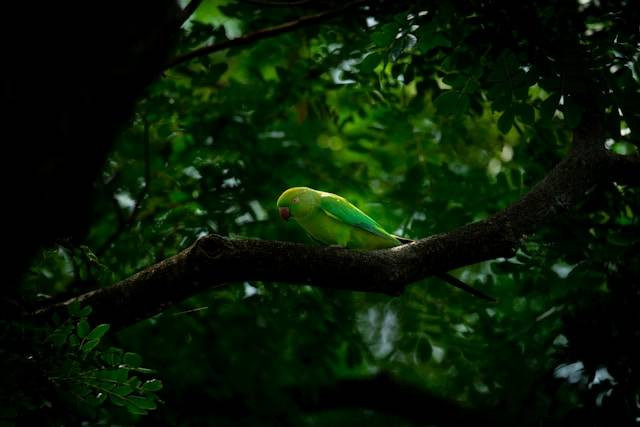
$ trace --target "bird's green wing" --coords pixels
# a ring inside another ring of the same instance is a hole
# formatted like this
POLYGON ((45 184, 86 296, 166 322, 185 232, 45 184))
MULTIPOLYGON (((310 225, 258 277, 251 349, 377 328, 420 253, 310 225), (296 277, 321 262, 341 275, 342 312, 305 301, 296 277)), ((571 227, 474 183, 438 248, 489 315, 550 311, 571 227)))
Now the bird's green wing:
POLYGON ((314 242, 321 245, 325 245, 325 243, 320 240, 319 240, 312 235, 311 233, 307 232, 306 231, 307 236, 314 242))
POLYGON ((394 239, 394 237, 383 229, 379 224, 345 199, 341 197, 333 195, 323 195, 320 200, 320 208, 328 215, 339 221, 359 228, 381 237, 394 239))

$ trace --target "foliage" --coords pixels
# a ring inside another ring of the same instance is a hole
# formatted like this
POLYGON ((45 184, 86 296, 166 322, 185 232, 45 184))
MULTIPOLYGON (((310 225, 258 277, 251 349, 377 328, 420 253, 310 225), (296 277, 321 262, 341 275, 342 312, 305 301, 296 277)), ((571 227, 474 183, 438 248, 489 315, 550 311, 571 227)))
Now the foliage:
POLYGON ((51 324, 47 326, 22 324, 22 331, 15 330, 16 325, 10 322, 3 324, 3 338, 12 337, 14 346, 30 346, 28 350, 16 357, 12 354, 4 367, 3 377, 12 388, 3 391, 1 412, 5 422, 29 420, 30 412, 47 407, 54 408, 55 413, 62 410, 71 410, 76 421, 86 418, 94 419, 99 416, 104 419, 114 409, 113 405, 124 408, 129 415, 136 416, 144 415, 157 408, 158 396, 154 393, 162 389, 162 382, 154 378, 142 380, 137 376, 147 376, 155 371, 141 366, 142 360, 141 355, 131 352, 124 352, 121 348, 99 346, 110 328, 110 324, 101 324, 91 327, 87 319, 92 310, 90 306, 81 307, 78 302, 68 306, 66 319, 62 319, 58 313, 54 314, 51 324), (43 376, 40 380, 47 385, 47 389, 24 390, 21 381, 25 370, 32 375, 43 376))
MULTIPOLYGON (((133 120, 117 141, 96 188, 90 233, 82 243, 63 241, 39 255, 21 287, 23 299, 32 302, 109 285, 182 250, 204 234, 308 242, 299 229, 280 222, 274 207, 277 196, 287 187, 304 185, 344 195, 388 229, 411 238, 424 237, 481 219, 519 199, 569 150, 571 132, 592 108, 603 112, 607 148, 620 154, 636 154, 640 132, 640 39, 631 0, 608 2, 450 2, 373 5, 366 14, 349 12, 332 21, 193 60, 166 71, 139 103, 133 120)), ((629 425, 639 416, 640 374, 637 342, 640 330, 639 192, 618 184, 595 190, 584 203, 526 240, 515 257, 471 265, 453 273, 500 300, 491 306, 433 279, 419 281, 397 298, 248 281, 196 295, 159 315, 108 336, 110 348, 99 344, 109 325, 87 325, 88 308, 71 308, 71 317, 46 330, 35 326, 17 345, 35 358, 19 362, 34 380, 8 401, 31 414, 45 411, 62 422, 134 422, 140 414, 146 422, 176 425, 413 425, 411 420, 352 407, 322 412, 304 411, 295 403, 291 389, 312 389, 344 379, 385 372, 467 407, 491 408, 496 418, 517 419, 519 425, 629 425), (139 353, 153 371, 141 368, 139 353), (158 377, 142 381, 138 376, 152 373, 158 377)), ((183 29, 176 55, 317 11, 313 6, 288 7, 260 6, 245 1, 205 2, 183 29)), ((14 336, 23 323, 11 322, 2 335, 14 336)))

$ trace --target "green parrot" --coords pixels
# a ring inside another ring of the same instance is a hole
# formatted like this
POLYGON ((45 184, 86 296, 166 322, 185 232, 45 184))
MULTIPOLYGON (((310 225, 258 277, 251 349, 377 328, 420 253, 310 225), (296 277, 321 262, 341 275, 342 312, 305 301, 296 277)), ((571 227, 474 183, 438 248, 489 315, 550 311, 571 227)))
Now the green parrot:
MULTIPOLYGON (((372 250, 388 248, 397 246, 413 241, 388 233, 379 224, 344 198, 335 194, 316 190, 306 187, 293 187, 283 192, 277 200, 277 205, 280 217, 284 220, 294 219, 307 233, 314 240, 325 245, 338 245, 346 248, 372 250)), ((450 275, 445 273, 436 276, 448 283, 478 297, 491 301, 496 300, 450 275)))

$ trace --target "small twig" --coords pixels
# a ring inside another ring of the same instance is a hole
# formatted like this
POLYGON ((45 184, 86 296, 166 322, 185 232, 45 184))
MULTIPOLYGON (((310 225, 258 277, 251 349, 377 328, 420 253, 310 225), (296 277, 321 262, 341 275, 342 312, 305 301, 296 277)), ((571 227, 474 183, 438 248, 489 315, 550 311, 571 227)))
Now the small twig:
POLYGON ((210 307, 205 306, 203 307, 199 307, 183 311, 175 313, 173 313, 173 316, 177 316, 181 315, 188 314, 204 310, 208 309, 210 307))
POLYGON ((114 233, 95 251, 96 256, 101 256, 120 236, 126 229, 129 226, 134 222, 141 207, 143 199, 146 197, 148 191, 150 180, 150 160, 149 123, 145 116, 142 117, 143 122, 144 160, 145 167, 144 174, 144 183, 138 194, 133 208, 129 216, 124 220, 120 219, 118 227, 114 233))
POLYGON ((177 22, 177 27, 180 28, 193 14, 199 6, 203 0, 191 0, 185 7, 181 12, 178 17, 177 22))
POLYGON ((348 3, 341 7, 329 10, 312 15, 305 16, 288 22, 271 27, 263 29, 229 40, 223 42, 202 47, 180 56, 174 58, 165 65, 163 71, 189 61, 195 58, 208 55, 215 52, 241 46, 250 44, 256 41, 276 36, 285 33, 329 19, 336 16, 350 8, 365 2, 365 0, 357 0, 348 3))

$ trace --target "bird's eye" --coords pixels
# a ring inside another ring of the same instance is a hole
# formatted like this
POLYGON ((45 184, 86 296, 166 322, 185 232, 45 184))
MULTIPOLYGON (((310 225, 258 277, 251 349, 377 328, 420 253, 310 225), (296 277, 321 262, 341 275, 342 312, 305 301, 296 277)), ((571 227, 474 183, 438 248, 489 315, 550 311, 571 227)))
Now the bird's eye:
POLYGON ((296 197, 292 199, 292 202, 295 204, 299 203, 299 197, 296 197))

